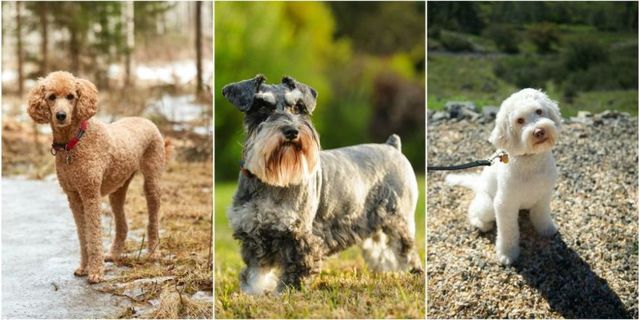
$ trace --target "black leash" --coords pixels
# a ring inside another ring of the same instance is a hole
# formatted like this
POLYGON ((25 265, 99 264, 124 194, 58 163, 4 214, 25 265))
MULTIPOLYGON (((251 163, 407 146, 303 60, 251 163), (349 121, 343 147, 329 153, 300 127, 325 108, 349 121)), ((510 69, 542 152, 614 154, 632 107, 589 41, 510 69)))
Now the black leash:
POLYGON ((489 166, 493 163, 492 162, 488 160, 479 160, 468 163, 459 165, 445 166, 428 166, 426 171, 454 170, 461 170, 479 166, 489 166))
POLYGON ((488 160, 477 160, 469 163, 457 165, 447 166, 427 166, 427 171, 440 171, 457 170, 461 170, 481 166, 489 166, 493 164, 493 160, 497 159, 501 162, 508 164, 508 156, 506 152, 499 150, 488 160))

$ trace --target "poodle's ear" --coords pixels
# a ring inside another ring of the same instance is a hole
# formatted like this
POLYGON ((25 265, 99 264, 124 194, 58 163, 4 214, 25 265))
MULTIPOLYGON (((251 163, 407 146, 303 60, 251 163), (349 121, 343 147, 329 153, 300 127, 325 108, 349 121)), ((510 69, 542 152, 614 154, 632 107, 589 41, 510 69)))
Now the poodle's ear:
POLYGON ((509 129, 509 122, 508 115, 504 112, 498 112, 494 129, 492 131, 489 138, 489 142, 493 144, 497 149, 508 149, 509 129))
POLYGON ((87 80, 77 78, 76 80, 77 92, 78 96, 77 101, 76 110, 78 118, 82 120, 87 120, 93 116, 97 111, 97 95, 98 91, 94 84, 87 80))
POLYGON ((41 124, 49 123, 51 118, 50 110, 45 97, 45 87, 43 83, 42 84, 43 79, 41 77, 38 82, 34 88, 32 88, 28 95, 28 115, 32 118, 34 122, 41 124))
POLYGON ((283 76, 282 83, 286 85, 290 90, 298 89, 302 94, 302 101, 304 102, 305 106, 309 113, 313 112, 316 106, 317 94, 316 90, 309 86, 305 84, 299 82, 292 78, 288 76, 283 76))
POLYGON ((261 85, 266 79, 263 75, 259 74, 252 79, 245 80, 238 82, 229 84, 223 87, 222 93, 225 98, 243 112, 247 112, 253 104, 255 96, 261 85))

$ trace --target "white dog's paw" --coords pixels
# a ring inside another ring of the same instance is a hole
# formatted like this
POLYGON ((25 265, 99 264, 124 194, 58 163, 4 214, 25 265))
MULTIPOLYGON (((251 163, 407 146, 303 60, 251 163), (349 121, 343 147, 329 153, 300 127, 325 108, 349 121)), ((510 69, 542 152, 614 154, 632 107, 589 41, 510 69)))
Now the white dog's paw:
POLYGON ((520 249, 518 246, 514 246, 514 247, 504 250, 497 249, 497 257, 500 264, 505 265, 510 265, 514 263, 517 259, 518 258, 520 253, 520 249))
POLYGON ((558 232, 558 227, 552 222, 540 227, 536 227, 536 230, 539 235, 546 237, 550 237, 554 235, 558 232))
POLYGON ((487 222, 483 221, 476 217, 470 217, 469 220, 470 224, 474 227, 478 229, 482 232, 486 232, 492 229, 494 224, 493 222, 487 222))

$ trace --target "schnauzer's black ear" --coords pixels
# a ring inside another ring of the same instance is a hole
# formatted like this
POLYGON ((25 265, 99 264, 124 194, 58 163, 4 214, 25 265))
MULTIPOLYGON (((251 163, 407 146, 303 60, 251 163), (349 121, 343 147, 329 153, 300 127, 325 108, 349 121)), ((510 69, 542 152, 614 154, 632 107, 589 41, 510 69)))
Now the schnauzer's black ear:
POLYGON ((240 111, 245 112, 249 110, 253 103, 255 94, 257 93, 260 86, 266 79, 263 75, 259 74, 252 79, 245 80, 238 82, 229 84, 224 87, 222 91, 223 96, 240 110, 240 111))
POLYGON ((290 90, 298 89, 302 93, 303 97, 302 99, 309 113, 313 112, 315 108, 316 104, 317 94, 316 90, 311 87, 299 82, 292 78, 288 76, 284 76, 282 79, 282 83, 286 85, 290 90))

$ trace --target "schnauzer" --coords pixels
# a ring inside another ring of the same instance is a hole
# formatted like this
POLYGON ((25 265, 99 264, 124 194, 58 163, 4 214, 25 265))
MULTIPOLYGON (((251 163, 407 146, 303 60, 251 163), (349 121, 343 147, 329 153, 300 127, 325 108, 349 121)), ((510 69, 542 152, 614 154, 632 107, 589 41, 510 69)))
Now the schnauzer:
POLYGON ((365 144, 331 150, 320 151, 319 137, 311 122, 310 116, 316 105, 317 94, 314 89, 289 77, 283 77, 281 84, 264 85, 265 77, 259 75, 254 78, 226 85, 221 93, 244 114, 244 126, 248 136, 244 146, 238 185, 228 216, 235 238, 241 241, 241 255, 247 267, 240 274, 241 290, 250 294, 263 294, 269 292, 280 292, 289 287, 299 289, 304 278, 318 272, 322 259, 358 243, 369 266, 373 271, 409 271, 421 274, 423 270, 415 246, 415 225, 414 216, 418 195, 417 181, 410 163, 401 152, 400 138, 394 134, 383 144, 365 144))

